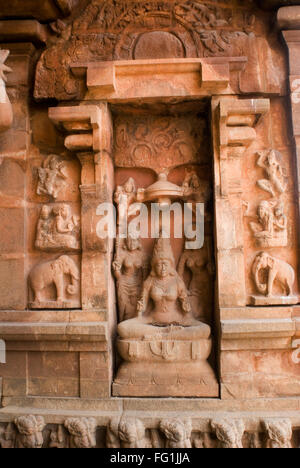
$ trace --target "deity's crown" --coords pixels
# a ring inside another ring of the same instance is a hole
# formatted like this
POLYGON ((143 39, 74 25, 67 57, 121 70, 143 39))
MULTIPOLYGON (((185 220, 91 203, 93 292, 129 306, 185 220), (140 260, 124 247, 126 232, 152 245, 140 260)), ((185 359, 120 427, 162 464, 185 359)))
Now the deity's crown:
POLYGON ((164 237, 164 233, 161 233, 159 238, 156 241, 153 252, 152 264, 153 264, 158 260, 162 259, 166 259, 170 261, 173 267, 175 268, 175 260, 173 252, 170 241, 170 238, 164 237))

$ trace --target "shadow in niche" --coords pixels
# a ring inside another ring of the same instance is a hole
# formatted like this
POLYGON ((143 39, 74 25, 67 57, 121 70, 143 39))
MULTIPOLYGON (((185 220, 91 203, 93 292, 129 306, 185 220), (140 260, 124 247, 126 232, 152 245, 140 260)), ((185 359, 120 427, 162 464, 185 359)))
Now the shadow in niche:
MULTIPOLYGON (((171 218, 171 233, 170 246, 176 269, 186 288, 194 319, 209 325, 212 333, 212 350, 206 363, 212 372, 207 381, 213 381, 213 392, 197 391, 197 380, 200 386, 209 386, 204 378, 199 377, 200 368, 188 371, 184 378, 172 368, 172 361, 177 359, 171 350, 172 346, 180 348, 179 353, 187 353, 182 348, 182 341, 170 337, 166 340, 141 336, 129 338, 124 348, 122 341, 124 337, 115 339, 116 358, 115 363, 115 383, 113 387, 113 396, 137 397, 219 397, 219 387, 212 370, 217 370, 217 336, 215 309, 214 210, 213 197, 213 161, 210 124, 210 101, 205 99, 200 101, 146 103, 142 105, 112 105, 114 124, 114 144, 115 188, 118 193, 115 197, 116 208, 119 209, 120 194, 128 191, 131 202, 141 201, 148 188, 161 179, 161 173, 165 174, 166 183, 181 189, 185 186, 185 191, 182 197, 170 197, 172 202, 179 202, 182 207, 184 202, 205 203, 205 237, 203 249, 185 250, 185 238, 177 239, 174 235, 174 228, 179 223, 175 213, 171 218), (162 365, 171 364, 164 369, 171 374, 171 380, 178 379, 174 386, 191 387, 194 391, 184 390, 158 393, 154 388, 158 380, 162 378, 160 388, 168 386, 166 376, 161 376, 159 361, 151 364, 148 346, 155 362, 158 352, 162 365), (127 368, 122 374, 125 359, 127 368), (144 391, 147 386, 152 388, 144 391)), ((119 325, 118 332, 125 327, 124 322, 137 317, 138 299, 143 291, 143 287, 148 280, 155 249, 156 241, 149 236, 140 240, 134 248, 117 238, 114 256, 113 269, 116 280, 116 291, 119 325)), ((192 355, 188 360, 193 364, 202 353, 201 342, 190 342, 192 355)), ((155 305, 151 293, 145 312, 145 317, 151 316, 155 305)), ((156 328, 164 334, 168 332, 163 323, 152 323, 152 329, 156 328)), ((182 329, 189 330, 191 326, 178 323, 182 329)), ((150 231, 151 225, 151 217, 149 213, 147 222, 150 231)), ((152 201, 144 199, 145 203, 149 209, 152 201)), ((176 308, 180 307, 180 302, 177 297, 176 308)), ((126 209, 130 209, 130 202, 126 209)))

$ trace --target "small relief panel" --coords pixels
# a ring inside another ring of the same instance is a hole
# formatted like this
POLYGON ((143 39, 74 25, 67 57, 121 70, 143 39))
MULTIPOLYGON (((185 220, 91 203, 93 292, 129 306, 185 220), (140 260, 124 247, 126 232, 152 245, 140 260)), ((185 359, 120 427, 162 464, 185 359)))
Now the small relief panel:
POLYGON ((252 273, 253 278, 257 290, 262 296, 252 296, 251 300, 254 305, 298 304, 298 296, 293 296, 294 286, 296 277, 294 268, 286 262, 280 259, 274 257, 267 252, 260 252, 257 256, 253 264, 252 273), (278 293, 275 292, 275 282, 277 285, 277 289, 278 293))
POLYGON ((28 280, 30 300, 29 304, 29 308, 34 309, 54 309, 77 308, 81 308, 80 293, 80 269, 77 257, 66 255, 62 255, 53 259, 46 261, 40 261, 31 269, 28 280))
POLYGON ((51 197, 56 200, 59 194, 66 185, 67 183, 67 176, 64 163, 59 156, 55 155, 49 155, 43 162, 42 166, 38 170, 38 178, 37 195, 47 195, 51 197))
POLYGON ((35 203, 52 203, 57 202, 61 203, 68 202, 80 202, 80 192, 79 187, 81 183, 81 168, 79 160, 75 157, 67 152, 51 154, 41 154, 37 148, 33 146, 29 155, 29 161, 27 175, 27 193, 28 201, 35 203))
POLYGON ((80 217, 72 212, 72 207, 68 204, 56 204, 54 205, 44 205, 41 209, 37 226, 35 245, 36 249, 46 251, 75 251, 80 249, 80 217))

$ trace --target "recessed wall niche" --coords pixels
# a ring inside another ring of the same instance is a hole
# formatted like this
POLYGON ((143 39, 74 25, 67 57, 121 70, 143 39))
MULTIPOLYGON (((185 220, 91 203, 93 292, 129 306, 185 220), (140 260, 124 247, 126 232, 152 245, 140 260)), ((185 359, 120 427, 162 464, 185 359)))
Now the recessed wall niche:
POLYGON ((134 238, 122 239, 118 231, 113 264, 118 304, 118 327, 117 350, 123 362, 119 366, 113 388, 114 396, 169 396, 212 396, 218 396, 218 385, 213 369, 208 360, 212 361, 214 305, 213 297, 215 276, 214 257, 212 195, 212 159, 208 112, 204 104, 167 105, 129 108, 114 108, 114 137, 115 189, 114 199, 118 213, 118 227, 119 231, 124 213, 124 195, 127 199, 125 209, 129 222, 139 213, 133 213, 133 204, 144 203, 148 210, 145 221, 149 234, 134 238), (189 222, 195 230, 197 202, 205 205, 204 245, 199 249, 189 248, 184 233, 184 222, 189 222), (153 205, 164 206, 176 203, 179 210, 171 211, 171 239, 164 238, 164 221, 161 217, 156 238, 153 238, 153 205), (183 217, 185 202, 193 205, 189 221, 183 217), (177 231, 180 224, 182 233, 180 238, 177 231))

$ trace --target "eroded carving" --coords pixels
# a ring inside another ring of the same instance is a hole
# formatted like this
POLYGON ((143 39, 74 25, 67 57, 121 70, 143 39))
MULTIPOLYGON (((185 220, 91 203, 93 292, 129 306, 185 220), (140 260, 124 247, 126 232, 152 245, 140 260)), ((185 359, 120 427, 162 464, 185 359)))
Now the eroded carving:
POLYGON ((69 418, 65 421, 64 425, 70 434, 70 448, 75 449, 77 448, 82 449, 96 448, 96 432, 97 424, 95 418, 69 418))
POLYGON ((243 448, 243 443, 242 441, 245 430, 245 426, 243 420, 230 420, 225 419, 223 420, 215 420, 211 422, 212 429, 214 430, 219 441, 219 448, 226 449, 239 449, 243 448))
POLYGON ((266 297, 267 301, 266 302, 274 300, 280 300, 280 296, 275 296, 274 289, 275 283, 279 286, 283 294, 282 301, 294 301, 298 299, 292 296, 295 279, 295 269, 285 261, 275 258, 266 252, 262 252, 257 255, 253 265, 252 271, 253 277, 257 290, 266 297))
POLYGON ((193 316, 185 285, 175 268, 175 262, 170 240, 160 237, 155 244, 151 266, 151 272, 143 285, 142 294, 137 306, 138 317, 120 323, 118 327, 119 340, 118 345, 119 352, 125 361, 119 370, 115 386, 118 390, 124 386, 126 391, 131 392, 136 384, 141 392, 151 395, 161 396, 160 391, 168 394, 190 394, 191 390, 191 380, 186 388, 181 385, 186 379, 193 379, 193 375, 199 391, 205 391, 214 392, 215 378, 211 368, 206 361, 211 351, 210 328, 207 324, 197 321, 193 316), (195 343, 200 343, 199 352, 193 354, 190 347, 195 343), (131 352, 133 345, 135 350, 139 349, 139 352, 131 352), (169 365, 164 371, 164 363, 169 365), (166 381, 172 382, 173 388, 166 381), (150 385, 144 385, 148 380, 150 385), (140 388, 143 381, 143 389, 140 388))
POLYGON ((118 218, 117 222, 119 227, 123 225, 124 220, 131 215, 130 210, 130 205, 136 202, 137 198, 137 192, 135 180, 133 178, 129 178, 126 183, 122 186, 117 186, 114 196, 114 201, 117 206, 118 210, 118 218))
POLYGON ((167 439, 165 447, 168 449, 192 448, 191 441, 192 425, 191 420, 167 419, 162 421, 161 420, 159 427, 161 431, 167 439))
POLYGON ((148 264, 147 257, 143 251, 141 240, 130 235, 125 239, 118 239, 116 253, 113 265, 113 269, 117 282, 117 288, 119 312, 119 322, 137 317, 137 303, 140 296, 143 282, 146 278, 148 271, 148 264))
POLYGON ((46 195, 51 196, 55 200, 66 185, 67 176, 64 170, 65 166, 64 161, 61 160, 59 156, 55 155, 49 155, 43 162, 42 168, 38 168, 38 173, 39 179, 37 189, 37 195, 46 195))
POLYGON ((273 449, 273 448, 280 449, 289 449, 293 447, 291 442, 293 433, 292 428, 291 421, 288 419, 277 419, 272 419, 264 420, 263 425, 267 433, 267 437, 266 448, 273 449))
POLYGON ((38 448, 42 448, 43 444, 43 434, 42 432, 45 426, 45 422, 43 417, 41 416, 27 415, 29 416, 23 416, 15 419, 14 422, 18 430, 18 433, 16 443, 16 448, 25 448, 29 449, 38 448))
POLYGON ((205 244, 201 250, 185 249, 180 258, 178 266, 178 273, 180 277, 184 277, 185 270, 188 270, 191 274, 190 281, 186 283, 189 294, 189 298, 194 315, 196 318, 205 322, 209 320, 209 313, 212 303, 211 279, 214 274, 214 266, 212 260, 212 253, 210 248, 205 244))
POLYGON ((64 428, 63 425, 58 425, 57 429, 56 430, 52 430, 50 434, 49 448, 55 448, 60 449, 69 448, 69 444, 68 437, 64 428))
POLYGON ((281 153, 273 149, 272 150, 262 151, 258 153, 259 159, 258 157, 257 164, 258 166, 264 169, 266 177, 265 179, 261 179, 256 183, 261 189, 272 195, 272 197, 276 197, 276 194, 282 194, 286 191, 287 187, 286 176, 285 170, 281 163, 282 156, 281 153))
POLYGON ((137 117, 129 115, 118 117, 115 124, 116 137, 115 146, 115 162, 118 167, 145 167, 153 169, 158 173, 167 168, 175 167, 179 165, 191 163, 197 163, 206 159, 208 152, 207 141, 205 137, 206 124, 204 120, 193 114, 189 114, 178 117, 143 115, 137 117), (163 150, 164 157, 160 158, 163 150))
POLYGON ((80 273, 78 267, 73 259, 67 255, 63 255, 55 260, 50 261, 36 265, 31 272, 29 276, 29 284, 32 290, 34 298, 32 303, 29 305, 33 308, 46 308, 50 307, 59 308, 78 306, 77 302, 70 299, 70 296, 78 295, 79 289, 80 273), (52 301, 47 300, 45 293, 46 288, 54 285, 55 287, 56 298, 52 301))
POLYGON ((10 449, 15 447, 15 444, 17 435, 16 430, 13 424, 12 423, 8 423, 6 427, 7 428, 0 428, 0 447, 4 449, 10 449))
POLYGON ((106 448, 152 448, 151 442, 146 436, 145 427, 142 421, 138 419, 126 417, 120 418, 115 418, 111 420, 107 428, 106 443, 106 448))
POLYGON ((80 250, 80 218, 77 216, 72 214, 70 206, 66 204, 60 204, 52 206, 44 205, 40 212, 40 216, 37 227, 37 233, 35 245, 37 249, 48 251, 71 250, 80 250))
MULTIPOLYGON (((54 97, 61 100, 78 98, 84 94, 84 84, 69 72, 71 63, 119 60, 188 57, 234 56, 249 56, 249 63, 247 79, 251 75, 251 91, 259 91, 262 87, 259 64, 259 45, 255 32, 257 20, 253 14, 233 15, 230 8, 219 5, 203 4, 195 1, 183 2, 134 2, 129 5, 122 0, 112 4, 108 1, 94 0, 74 22, 71 37, 66 36, 66 40, 58 39, 56 44, 45 51, 41 58, 37 68, 35 94, 37 98, 54 97)), ((265 55, 268 61, 269 79, 271 85, 277 85, 271 53, 265 55)), ((265 42, 265 48, 270 46, 265 42)))
POLYGON ((11 68, 10 68, 4 64, 10 54, 9 50, 0 50, 0 132, 8 130, 11 126, 13 122, 13 109, 6 91, 6 78, 5 73, 12 72, 11 68))
POLYGON ((262 201, 259 205, 257 215, 258 222, 251 222, 250 227, 256 240, 257 245, 264 247, 274 247, 287 246, 288 242, 287 233, 287 218, 284 213, 284 206, 283 202, 277 201, 262 201))

